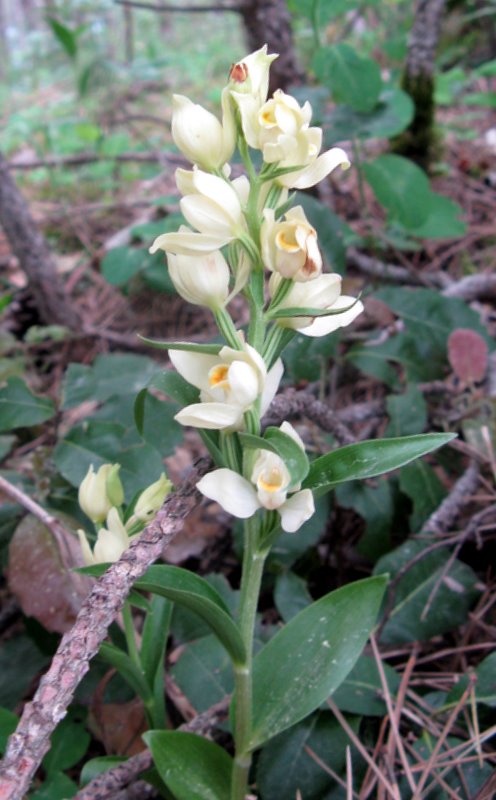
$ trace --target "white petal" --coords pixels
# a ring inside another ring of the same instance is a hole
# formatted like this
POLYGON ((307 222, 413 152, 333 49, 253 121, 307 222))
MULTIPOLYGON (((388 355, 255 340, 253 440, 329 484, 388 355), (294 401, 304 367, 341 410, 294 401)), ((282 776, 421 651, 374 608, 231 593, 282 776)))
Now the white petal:
POLYGON ((285 421, 280 426, 280 430, 284 433, 292 438, 300 447, 305 452, 305 445, 303 441, 293 426, 289 422, 285 421))
POLYGON ((247 480, 235 472, 226 468, 213 471, 202 478, 197 485, 200 492, 210 499, 216 501, 223 509, 237 518, 246 519, 252 516, 260 506, 255 490, 247 480))
POLYGON ((88 541, 86 534, 83 530, 79 529, 77 531, 81 547, 83 559, 86 566, 91 566, 97 563, 96 561, 88 541))
POLYGON ((312 493, 309 489, 305 489, 291 496, 278 510, 281 517, 281 526, 284 531, 292 533, 298 530, 304 522, 305 522, 314 514, 315 508, 314 501, 312 493))
POLYGON ((235 189, 225 180, 214 175, 206 173, 201 170, 196 170, 193 177, 193 182, 198 192, 218 204, 231 219, 234 224, 240 224, 242 215, 240 201, 235 189))
POLYGON ((208 376, 209 371, 218 364, 220 360, 218 355, 171 349, 169 352, 169 357, 172 363, 181 376, 190 384, 202 390, 207 391, 210 387, 208 376))
POLYGON ((258 376, 255 371, 250 365, 240 361, 234 361, 231 365, 228 372, 228 379, 230 387, 230 394, 229 398, 230 402, 237 404, 241 409, 246 409, 253 404, 259 393, 259 381, 258 376))
POLYGON ((262 417, 266 413, 276 394, 284 371, 284 366, 282 360, 278 359, 269 371, 266 378, 261 399, 261 407, 260 412, 262 417))
POLYGON ((180 424, 210 430, 221 430, 229 428, 237 428, 241 425, 243 416, 243 410, 236 406, 224 403, 206 402, 191 405, 186 407, 176 414, 175 418, 180 424))
POLYGON ((340 148, 333 148, 321 155, 302 171, 287 174, 278 179, 283 185, 289 188, 303 189, 308 188, 317 184, 333 171, 336 167, 341 166, 346 170, 350 165, 347 154, 340 148))
POLYGON ((362 302, 352 297, 341 295, 335 303, 330 307, 334 310, 341 308, 348 308, 348 310, 340 314, 315 318, 313 322, 307 327, 299 329, 299 333, 312 337, 319 337, 331 333, 340 328, 351 324, 354 320, 364 309, 362 302), (350 304, 353 307, 349 308, 350 304))
POLYGON ((193 194, 182 198, 180 202, 180 208, 185 218, 190 225, 198 230, 203 234, 218 236, 228 240, 232 237, 232 224, 230 219, 221 206, 208 198, 198 194, 193 194))
POLYGON ((172 232, 163 234, 156 239, 148 251, 153 254, 160 249, 171 252, 175 254, 196 255, 213 252, 220 249, 228 243, 233 237, 229 237, 217 235, 192 232, 172 232))

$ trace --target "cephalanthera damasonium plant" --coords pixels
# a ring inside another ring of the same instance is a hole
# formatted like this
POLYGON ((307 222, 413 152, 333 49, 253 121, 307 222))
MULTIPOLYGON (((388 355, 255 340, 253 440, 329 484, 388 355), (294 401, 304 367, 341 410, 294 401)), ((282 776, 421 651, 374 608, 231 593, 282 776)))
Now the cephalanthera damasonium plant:
MULTIPOLYGON (((423 435, 353 444, 309 461, 304 443, 290 422, 262 430, 261 419, 277 392, 284 370, 281 353, 296 334, 319 338, 351 323, 364 309, 359 299, 342 295, 340 275, 324 272, 317 232, 288 192, 313 186, 338 167, 349 167, 347 155, 340 147, 321 153, 322 130, 311 125, 312 107, 279 90, 268 100, 269 69, 275 57, 264 47, 233 66, 222 94, 222 120, 184 96, 174 95, 172 133, 176 145, 192 163, 192 170, 176 170, 182 212, 188 225, 158 237, 150 250, 166 252, 170 276, 179 294, 188 302, 211 309, 224 343, 209 345, 179 342, 153 343, 167 348, 174 368, 174 396, 183 398, 185 405, 175 418, 183 425, 198 428, 216 467, 199 481, 198 490, 244 523, 244 549, 239 610, 235 619, 215 590, 199 576, 167 565, 153 566, 135 588, 155 593, 152 604, 168 598, 202 616, 231 658, 236 684, 229 714, 235 755, 201 736, 164 729, 162 663, 170 611, 164 606, 152 606, 163 619, 163 628, 146 620, 140 649, 133 639, 130 616, 125 619, 129 653, 127 663, 106 644, 103 655, 119 669, 126 668, 128 680, 143 698, 151 730, 145 736, 164 784, 177 800, 243 800, 247 791, 252 754, 278 733, 290 727, 320 706, 345 678, 359 656, 377 617, 386 582, 383 576, 362 580, 328 594, 302 610, 253 656, 254 628, 264 562, 278 535, 294 535, 315 512, 315 498, 344 481, 372 477, 402 465, 450 440, 450 434, 423 435), (242 295, 250 309, 247 331, 237 329, 227 307, 234 296, 242 295), (237 148, 247 173, 231 180, 230 159, 237 148)), ((98 560, 107 534, 116 539, 116 553, 132 529, 136 513, 123 525, 112 497, 98 509, 99 520, 108 519, 92 554, 82 536, 87 560, 98 560)), ((167 487, 161 483, 158 493, 163 497, 167 487)))

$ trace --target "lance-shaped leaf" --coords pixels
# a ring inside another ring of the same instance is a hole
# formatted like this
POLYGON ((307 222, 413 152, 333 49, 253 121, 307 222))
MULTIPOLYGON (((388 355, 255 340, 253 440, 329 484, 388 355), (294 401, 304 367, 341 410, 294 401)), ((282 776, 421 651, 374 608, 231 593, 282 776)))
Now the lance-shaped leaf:
POLYGON ((167 565, 154 565, 149 568, 143 577, 134 584, 134 588, 144 591, 148 591, 165 597, 191 610, 203 619, 209 626, 226 649, 234 662, 239 663, 243 662, 245 658, 245 649, 238 628, 222 598, 213 587, 200 577, 188 571, 178 567, 167 565))
POLYGON ((157 349, 169 349, 189 351, 217 355, 224 345, 222 343, 200 344, 190 342, 160 341, 151 339, 139 335, 138 338, 146 344, 157 349))
POLYGON ((142 672, 125 652, 111 643, 105 642, 100 645, 99 655, 104 661, 112 666, 124 679, 138 696, 144 701, 150 700, 151 690, 142 672))
POLYGON ((232 768, 232 758, 218 745, 198 735, 179 731, 148 731, 143 737, 152 754, 155 766, 161 778, 177 800, 229 800, 232 768))
POLYGON ((340 448, 316 459, 311 463, 309 473, 303 484, 303 488, 310 488, 317 497, 343 482, 374 477, 398 468, 442 446, 455 438, 457 434, 447 433, 434 433, 379 440, 369 440, 340 448))
POLYGON ((325 317, 342 314, 352 309, 360 299, 358 297, 354 302, 345 307, 320 309, 309 307, 286 307, 269 310, 266 315, 267 319, 275 319, 293 317, 311 317, 316 318, 321 317, 325 317))
POLYGON ((256 656, 253 665, 253 719, 250 749, 256 749, 277 734, 295 724, 320 706, 344 680, 359 657, 375 622, 386 584, 385 576, 377 576, 350 584, 327 595, 303 610, 278 632, 256 656))

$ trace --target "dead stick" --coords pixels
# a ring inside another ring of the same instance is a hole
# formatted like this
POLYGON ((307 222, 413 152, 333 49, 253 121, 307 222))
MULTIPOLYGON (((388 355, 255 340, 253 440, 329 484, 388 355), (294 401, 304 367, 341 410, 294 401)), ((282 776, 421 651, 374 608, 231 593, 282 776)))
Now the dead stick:
POLYGON ((185 519, 201 498, 196 489, 196 483, 209 467, 210 460, 200 459, 188 481, 176 492, 169 495, 155 518, 123 554, 96 583, 82 607, 74 626, 62 639, 48 671, 41 681, 33 700, 26 704, 18 727, 9 740, 4 758, 0 765, 0 800, 21 800, 28 790, 31 780, 50 745, 50 735, 65 714, 77 687, 89 668, 89 662, 96 654, 109 626, 118 614, 133 584, 161 554, 183 526, 185 519))

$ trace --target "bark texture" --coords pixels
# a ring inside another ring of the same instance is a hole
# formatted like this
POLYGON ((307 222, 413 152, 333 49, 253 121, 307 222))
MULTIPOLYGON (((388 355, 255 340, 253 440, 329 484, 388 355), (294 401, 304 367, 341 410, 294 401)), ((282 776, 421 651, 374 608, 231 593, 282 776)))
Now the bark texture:
POLYGON ((29 281, 29 290, 34 300, 42 321, 48 324, 56 323, 74 330, 81 329, 81 320, 65 294, 64 288, 56 269, 56 265, 45 239, 38 229, 30 213, 28 205, 11 176, 8 163, 0 152, 0 225, 3 229, 12 250, 29 281))
POLYGON ((280 57, 271 64, 269 94, 279 88, 286 91, 289 87, 302 84, 305 79, 305 74, 299 65, 296 55, 291 25, 291 19, 285 0, 247 0, 239 6, 245 30, 247 46, 247 51, 252 52, 267 44, 269 53, 278 53, 280 57))
POLYGON ((410 158, 427 170, 434 154, 437 145, 434 125, 435 121, 434 82, 435 56, 440 32, 442 16, 446 0, 417 0, 413 25, 409 36, 406 66, 402 79, 402 87, 412 98, 415 108, 413 120, 408 128, 394 141, 393 148, 395 152, 410 158))

